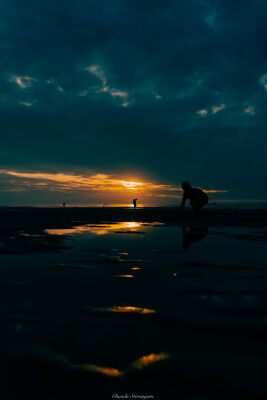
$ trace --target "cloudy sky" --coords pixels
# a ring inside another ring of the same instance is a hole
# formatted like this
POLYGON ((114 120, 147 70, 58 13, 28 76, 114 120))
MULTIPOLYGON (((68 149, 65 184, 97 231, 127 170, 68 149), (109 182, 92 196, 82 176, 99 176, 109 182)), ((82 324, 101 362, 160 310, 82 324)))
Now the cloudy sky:
POLYGON ((64 201, 75 204, 127 203, 137 196, 141 203, 149 205, 176 204, 181 193, 175 189, 184 179, 211 192, 213 197, 229 200, 248 199, 266 200, 267 140, 266 131, 267 81, 266 23, 267 7, 265 0, 190 0, 52 0, 0 0, 0 114, 1 118, 0 175, 0 204, 56 204, 64 201))

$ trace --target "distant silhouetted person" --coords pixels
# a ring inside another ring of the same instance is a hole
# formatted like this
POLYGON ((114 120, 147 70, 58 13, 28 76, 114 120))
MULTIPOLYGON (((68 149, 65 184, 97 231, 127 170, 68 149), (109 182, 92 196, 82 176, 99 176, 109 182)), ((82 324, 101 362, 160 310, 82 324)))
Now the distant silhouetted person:
POLYGON ((208 233, 208 228, 204 227, 190 227, 188 230, 187 228, 183 226, 182 229, 183 235, 182 244, 182 248, 186 250, 187 249, 195 242, 200 241, 206 237, 208 233))
POLYGON ((63 206, 64 209, 66 205, 66 204, 64 201, 63 206))
POLYGON ((134 210, 137 206, 137 200, 139 199, 135 198, 137 199, 133 199, 133 204, 134 210))
POLYGON ((181 208, 184 208, 186 200, 190 200, 190 204, 192 208, 196 211, 199 211, 202 207, 208 203, 208 197, 206 193, 200 189, 198 188, 192 188, 190 184, 187 182, 183 182, 182 185, 181 185, 184 191, 183 198, 181 204, 181 208))

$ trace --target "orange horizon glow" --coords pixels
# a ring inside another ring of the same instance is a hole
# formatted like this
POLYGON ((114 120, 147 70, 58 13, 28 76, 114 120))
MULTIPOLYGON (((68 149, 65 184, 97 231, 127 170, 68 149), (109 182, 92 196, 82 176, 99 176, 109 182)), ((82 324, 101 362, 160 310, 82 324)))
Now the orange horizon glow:
MULTIPOLYGON (((180 199, 182 194, 182 189, 176 186, 169 184, 159 184, 154 182, 137 179, 127 179, 112 175, 99 173, 95 174, 81 174, 67 173, 23 172, 14 170, 0 169, 0 176, 5 177, 4 182, 7 183, 0 191, 5 192, 26 192, 33 191, 60 192, 64 193, 69 192, 73 194, 81 193, 81 195, 93 199, 104 206, 117 203, 117 206, 128 206, 133 208, 132 201, 133 196, 137 198, 137 207, 151 204, 151 199, 180 199), (9 181, 5 178, 10 177, 9 181)), ((227 193, 227 190, 204 189, 205 193, 227 193)))

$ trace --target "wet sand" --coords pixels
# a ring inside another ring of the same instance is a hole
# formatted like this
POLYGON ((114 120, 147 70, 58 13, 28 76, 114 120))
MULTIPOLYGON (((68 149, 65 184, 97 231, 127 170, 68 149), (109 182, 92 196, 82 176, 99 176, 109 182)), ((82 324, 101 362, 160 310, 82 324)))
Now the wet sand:
POLYGON ((18 224, 23 224, 34 227, 37 229, 49 226, 70 226, 77 223, 97 223, 102 221, 115 222, 124 221, 155 222, 162 222, 170 224, 192 224, 208 226, 243 226, 247 227, 254 226, 266 227, 267 223, 267 210, 253 209, 203 209, 199 215, 192 212, 191 209, 169 208, 139 208, 135 209, 127 208, 110 208, 106 207, 100 208, 73 208, 69 207, 65 208, 31 208, 15 207, 13 208, 0 208, 0 217, 3 224, 10 226, 18 224))
POLYGON ((267 291, 266 287, 267 269, 266 243, 267 239, 267 210, 203 210, 202 215, 195 215, 189 210, 151 208, 147 209, 69 208, 62 209, 2 208, 0 212, 0 277, 1 296, 0 319, 0 366, 3 383, 0 389, 1 399, 81 399, 85 398, 110 399, 114 396, 133 395, 159 399, 204 399, 225 398, 231 395, 242 398, 266 398, 265 371, 267 351, 267 291))

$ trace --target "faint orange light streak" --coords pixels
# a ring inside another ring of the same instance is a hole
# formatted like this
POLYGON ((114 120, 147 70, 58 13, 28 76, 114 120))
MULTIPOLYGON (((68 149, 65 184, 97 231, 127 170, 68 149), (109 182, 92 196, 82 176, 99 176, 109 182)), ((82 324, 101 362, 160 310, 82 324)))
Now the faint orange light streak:
POLYGON ((83 366, 83 368, 88 371, 97 372, 102 374, 105 375, 113 377, 118 377, 123 375, 123 371, 119 370, 120 369, 106 367, 94 365, 95 364, 88 364, 83 366))
POLYGON ((150 365, 155 363, 166 359, 169 358, 169 354, 163 352, 159 354, 155 354, 153 353, 142 357, 136 361, 132 363, 132 366, 137 369, 142 369, 150 365))

